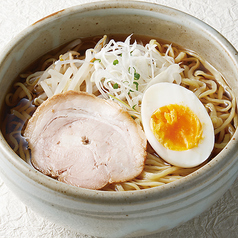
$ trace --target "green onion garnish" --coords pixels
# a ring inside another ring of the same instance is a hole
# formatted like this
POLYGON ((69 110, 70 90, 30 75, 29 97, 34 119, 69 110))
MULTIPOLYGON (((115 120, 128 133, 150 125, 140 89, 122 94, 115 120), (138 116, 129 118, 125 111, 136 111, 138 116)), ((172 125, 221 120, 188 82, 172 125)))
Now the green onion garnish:
POLYGON ((94 63, 95 61, 99 61, 100 64, 101 60, 102 59, 96 59, 92 62, 94 63))
POLYGON ((136 86, 136 91, 138 91, 138 88, 139 84, 138 83, 134 81, 133 84, 137 85, 136 86))
POLYGON ((118 89, 118 84, 116 82, 113 86, 114 89, 118 89))
POLYGON ((113 61, 113 65, 115 65, 119 63, 119 61, 117 59, 113 61))
POLYGON ((140 74, 135 72, 134 75, 134 80, 139 80, 140 76, 140 74))

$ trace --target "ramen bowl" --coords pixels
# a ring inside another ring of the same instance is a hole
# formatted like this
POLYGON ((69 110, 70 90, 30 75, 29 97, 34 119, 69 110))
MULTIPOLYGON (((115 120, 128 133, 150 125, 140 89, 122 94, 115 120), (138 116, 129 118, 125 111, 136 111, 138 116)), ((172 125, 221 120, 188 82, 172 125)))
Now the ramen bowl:
MULTIPOLYGON (((232 139, 218 155, 200 169, 184 178, 166 185, 138 191, 115 192, 92 190, 74 187, 63 183, 42 174, 17 156, 8 144, 1 133, 0 137, 0 175, 9 188, 28 206, 51 221, 85 234, 103 237, 135 237, 167 230, 179 225, 198 215, 209 207, 220 198, 236 179, 238 171, 238 132, 236 131, 232 139)), ((238 94, 238 63, 237 52, 225 38, 212 28, 198 19, 177 10, 156 4, 130 1, 106 1, 76 6, 53 14, 31 25, 11 41, 0 56, 0 87, 7 91, 11 86, 14 80, 27 66, 46 53, 79 37, 88 37, 107 34, 136 34, 154 37, 166 40, 195 51, 221 72, 237 97, 238 94)), ((0 93, 1 117, 4 111, 5 93, 0 93)))

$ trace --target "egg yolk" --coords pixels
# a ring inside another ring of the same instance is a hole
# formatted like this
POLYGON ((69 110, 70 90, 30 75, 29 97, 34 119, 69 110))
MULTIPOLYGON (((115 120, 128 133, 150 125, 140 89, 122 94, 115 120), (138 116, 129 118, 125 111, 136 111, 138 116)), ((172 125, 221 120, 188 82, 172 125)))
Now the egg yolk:
POLYGON ((199 142, 202 138, 202 125, 198 117, 189 107, 181 105, 174 104, 170 104, 162 107, 158 109, 152 114, 150 124, 153 133, 158 141, 166 148, 177 151, 182 151, 186 150, 191 149, 197 146, 199 142))

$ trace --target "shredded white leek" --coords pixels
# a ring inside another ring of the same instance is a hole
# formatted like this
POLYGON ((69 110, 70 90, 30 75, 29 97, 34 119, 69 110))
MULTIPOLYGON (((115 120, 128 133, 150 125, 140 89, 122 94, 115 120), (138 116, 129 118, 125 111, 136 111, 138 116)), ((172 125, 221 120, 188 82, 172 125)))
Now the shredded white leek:
POLYGON ((107 99, 116 101, 130 113, 134 117, 139 117, 140 113, 140 108, 143 94, 148 87, 155 83, 162 82, 173 82, 178 84, 182 83, 180 74, 183 70, 179 64, 175 63, 173 58, 167 55, 171 47, 168 47, 166 55, 162 55, 156 48, 158 44, 154 39, 144 46, 136 42, 131 44, 131 34, 124 42, 120 41, 111 40, 107 43, 107 36, 105 36, 98 42, 94 48, 86 50, 84 60, 74 59, 74 55, 79 53, 71 51, 60 56, 58 61, 54 62, 41 76, 38 82, 41 86, 48 98, 56 94, 70 90, 80 91, 83 90, 89 93, 99 92, 101 97, 107 99))

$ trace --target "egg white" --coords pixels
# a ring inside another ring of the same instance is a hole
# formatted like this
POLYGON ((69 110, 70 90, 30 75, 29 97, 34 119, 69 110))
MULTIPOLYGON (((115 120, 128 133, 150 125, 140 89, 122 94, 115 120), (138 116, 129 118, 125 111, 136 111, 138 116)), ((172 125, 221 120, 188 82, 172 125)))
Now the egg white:
POLYGON ((141 110, 142 122, 146 137, 152 147, 157 153, 157 154, 167 162, 173 165, 185 168, 195 167, 204 162, 209 156, 213 150, 215 137, 214 134, 214 130, 212 122, 204 106, 196 96, 193 92, 179 85, 171 83, 167 83, 158 83, 153 85, 146 90, 143 96, 141 110), (188 150, 180 151, 176 151, 165 148, 156 138, 153 133, 150 126, 150 121, 151 117, 155 110, 161 107, 165 106, 170 104, 176 104, 186 106, 188 107, 196 114, 200 121, 203 129, 202 138, 199 142, 198 146, 188 150))

